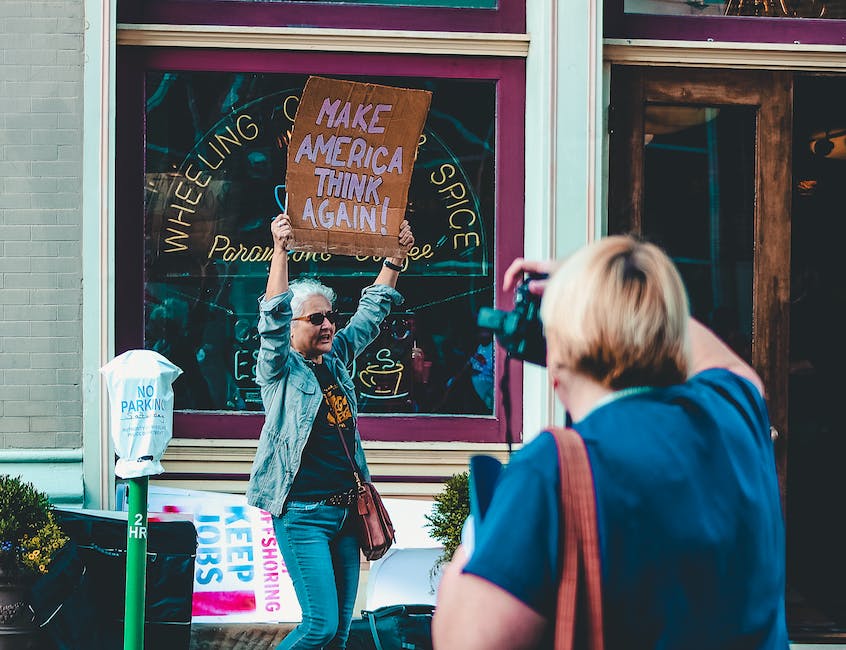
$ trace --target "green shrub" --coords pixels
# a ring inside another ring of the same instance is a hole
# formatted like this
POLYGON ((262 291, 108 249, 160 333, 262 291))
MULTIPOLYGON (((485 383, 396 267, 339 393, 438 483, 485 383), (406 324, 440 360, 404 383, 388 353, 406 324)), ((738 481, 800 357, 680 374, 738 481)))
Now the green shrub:
POLYGON ((67 538, 54 520, 50 503, 46 494, 36 489, 33 484, 24 481, 19 477, 0 475, 0 568, 6 571, 28 571, 38 573, 46 573, 53 554, 67 542, 67 538))
POLYGON ((426 526, 433 537, 443 545, 443 551, 432 571, 436 571, 442 565, 450 561, 460 542, 462 527, 469 513, 469 495, 468 472, 452 475, 446 482, 443 490, 435 497, 432 512, 424 517, 427 522, 426 526))

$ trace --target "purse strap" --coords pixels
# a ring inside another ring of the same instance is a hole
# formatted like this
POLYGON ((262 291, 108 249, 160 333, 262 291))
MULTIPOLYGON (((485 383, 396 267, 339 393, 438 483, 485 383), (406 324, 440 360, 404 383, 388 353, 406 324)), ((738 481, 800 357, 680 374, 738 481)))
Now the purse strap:
POLYGON ((561 487, 562 521, 560 536, 563 543, 563 561, 559 584, 555 636, 555 650, 573 650, 578 632, 580 641, 586 641, 584 647, 593 650, 604 650, 601 578, 601 565, 598 542, 596 507, 593 477, 584 441, 573 429, 550 428, 558 448, 561 487))
POLYGON ((351 455, 340 427, 340 420, 339 415, 333 403, 329 398, 328 394, 324 389, 323 395, 326 402, 334 417, 335 427, 340 439, 347 458, 351 466, 356 485, 357 493, 361 494, 364 490, 363 482, 358 468, 351 455))

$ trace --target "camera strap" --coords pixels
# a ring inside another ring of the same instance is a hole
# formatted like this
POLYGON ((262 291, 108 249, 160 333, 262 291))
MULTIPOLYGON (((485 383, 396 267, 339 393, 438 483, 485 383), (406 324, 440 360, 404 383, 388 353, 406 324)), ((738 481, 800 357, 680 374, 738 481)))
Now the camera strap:
POLYGON ((510 389, 510 369, 512 357, 509 351, 506 355, 504 363, 503 372, 500 381, 500 386, 501 398, 503 409, 503 415, 505 422, 505 440, 509 457, 512 452, 512 448, 513 436, 511 428, 511 417, 512 407, 510 389))

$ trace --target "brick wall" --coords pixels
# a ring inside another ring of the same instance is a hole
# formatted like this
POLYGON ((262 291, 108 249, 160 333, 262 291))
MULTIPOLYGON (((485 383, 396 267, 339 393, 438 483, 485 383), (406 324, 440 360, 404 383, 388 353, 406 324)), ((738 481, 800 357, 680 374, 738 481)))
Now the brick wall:
POLYGON ((81 276, 83 0, 0 0, 0 243, 0 449, 29 448, 77 448, 81 446, 81 276))

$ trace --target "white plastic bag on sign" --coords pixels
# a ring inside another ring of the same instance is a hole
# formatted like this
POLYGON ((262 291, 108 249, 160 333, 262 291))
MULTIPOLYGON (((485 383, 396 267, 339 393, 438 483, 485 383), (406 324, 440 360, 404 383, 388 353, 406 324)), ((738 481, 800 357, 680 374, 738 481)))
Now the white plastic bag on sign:
POLYGON ((110 424, 111 434, 118 460, 115 467, 115 474, 121 478, 135 478, 163 473, 164 469, 160 461, 172 436, 174 395, 172 384, 183 371, 162 355, 152 350, 130 350, 116 357, 99 370, 106 380, 110 402, 110 424))

